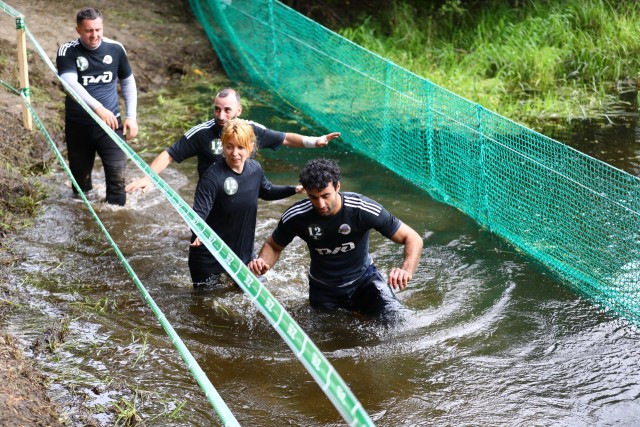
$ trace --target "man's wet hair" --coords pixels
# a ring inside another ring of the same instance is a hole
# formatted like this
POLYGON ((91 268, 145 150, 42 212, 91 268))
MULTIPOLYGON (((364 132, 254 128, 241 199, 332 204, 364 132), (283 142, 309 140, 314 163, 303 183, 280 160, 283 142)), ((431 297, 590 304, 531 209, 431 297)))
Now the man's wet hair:
POLYGON ((84 8, 78 11, 76 18, 77 24, 79 27, 84 20, 94 20, 98 18, 102 18, 102 13, 98 9, 92 8, 84 8))
POLYGON ((215 95, 214 100, 218 98, 226 98, 226 97, 231 95, 235 95, 235 96, 239 106, 241 102, 241 98, 238 92, 232 88, 226 87, 228 88, 225 88, 220 91, 215 95))
POLYGON ((321 158, 309 161, 302 170, 299 176, 300 183, 301 183, 305 190, 321 190, 327 187, 331 182, 336 188, 341 177, 339 168, 337 162, 331 159, 321 158))

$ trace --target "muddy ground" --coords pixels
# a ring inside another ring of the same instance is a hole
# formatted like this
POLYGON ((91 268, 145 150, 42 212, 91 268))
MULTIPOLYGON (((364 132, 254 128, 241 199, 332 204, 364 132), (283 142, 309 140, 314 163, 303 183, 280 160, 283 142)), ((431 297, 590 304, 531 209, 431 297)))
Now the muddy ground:
MULTIPOLYGON (((10 248, 16 230, 27 225, 37 211, 38 199, 45 196, 39 186, 30 180, 30 176, 46 173, 48 167, 56 161, 45 139, 34 123, 34 131, 24 130, 22 118, 22 103, 20 97, 4 86, 0 87, 0 426, 53 426, 70 424, 68 417, 48 399, 49 380, 39 373, 35 362, 26 357, 15 339, 7 332, 12 308, 29 296, 18 294, 10 288, 4 275, 10 266, 20 262, 24 254, 16 253, 10 248)), ((77 37, 75 30, 75 14, 81 7, 92 6, 99 8, 104 14, 104 35, 122 43, 127 50, 137 81, 139 96, 143 97, 166 85, 179 84, 182 78, 195 70, 215 76, 223 74, 210 43, 192 14, 186 0, 102 0, 84 1, 70 0, 63 2, 56 0, 6 0, 9 5, 24 15, 27 27, 54 63, 57 46, 77 37)), ((64 151, 63 124, 63 94, 60 84, 27 38, 32 103, 57 146, 64 151)), ((17 65, 15 19, 0 10, 0 79, 15 88, 19 88, 17 65)), ((145 125, 145 118, 139 113, 139 125, 142 130, 145 125)), ((85 425, 93 425, 88 413, 85 418, 85 425)))

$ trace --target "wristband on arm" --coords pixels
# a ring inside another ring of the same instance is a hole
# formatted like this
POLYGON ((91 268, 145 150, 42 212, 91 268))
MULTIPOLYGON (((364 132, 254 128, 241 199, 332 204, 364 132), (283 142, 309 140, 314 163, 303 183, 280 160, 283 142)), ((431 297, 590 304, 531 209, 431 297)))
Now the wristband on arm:
POLYGON ((303 136, 303 146, 306 148, 316 148, 317 146, 317 142, 320 141, 325 142, 326 140, 325 136, 317 137, 303 136))

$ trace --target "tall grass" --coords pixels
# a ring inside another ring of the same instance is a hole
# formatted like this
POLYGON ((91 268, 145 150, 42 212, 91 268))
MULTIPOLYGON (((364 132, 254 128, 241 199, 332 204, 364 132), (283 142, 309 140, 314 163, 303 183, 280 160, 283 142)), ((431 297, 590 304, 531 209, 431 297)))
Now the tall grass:
POLYGON ((365 19, 360 26, 341 29, 343 36, 464 97, 508 117, 528 123, 555 117, 570 119, 578 117, 590 118, 609 113, 621 108, 619 94, 621 86, 634 89, 640 76, 640 8, 635 1, 610 2, 603 0, 530 1, 520 8, 513 8, 499 2, 478 10, 466 10, 459 0, 449 0, 443 7, 418 9, 398 1, 394 3, 385 22, 365 19))

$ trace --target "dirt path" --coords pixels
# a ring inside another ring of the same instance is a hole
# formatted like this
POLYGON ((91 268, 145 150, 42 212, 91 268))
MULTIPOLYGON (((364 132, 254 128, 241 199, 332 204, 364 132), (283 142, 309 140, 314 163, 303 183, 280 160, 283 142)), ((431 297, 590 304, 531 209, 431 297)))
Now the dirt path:
MULTIPOLYGON (((186 0, 123 0, 94 2, 104 14, 104 35, 122 43, 128 51, 141 96, 167 84, 178 82, 181 77, 195 67, 213 74, 222 73, 216 63, 215 55, 203 31, 192 15, 186 0)), ((13 337, 6 332, 13 305, 28 296, 14 294, 4 273, 13 263, 20 262, 21 254, 11 253, 11 233, 0 233, 0 426, 48 426, 69 425, 69 418, 48 399, 49 381, 39 373, 35 362, 26 358, 13 337)), ((11 228, 18 226, 20 214, 12 216, 10 208, 16 197, 30 194, 32 187, 19 171, 51 161, 50 151, 39 131, 29 133, 23 129, 21 116, 22 102, 17 96, 0 86, 0 222, 11 223, 11 228)), ((89 3, 83 1, 71 0, 63 2, 51 0, 8 0, 9 5, 25 15, 25 24, 55 64, 55 52, 59 45, 77 37, 75 30, 75 12, 89 3)), ((62 148, 62 92, 57 81, 28 42, 32 102, 58 145, 62 148)), ((17 80, 15 19, 0 11, 0 78, 15 87, 20 87, 17 80)), ((76 414, 74 418, 85 426, 94 424, 89 414, 76 414)), ((139 117, 139 125, 144 128, 144 117, 139 117)))

